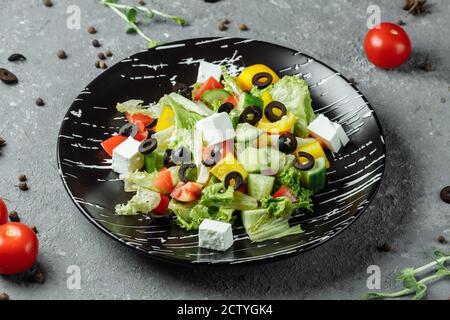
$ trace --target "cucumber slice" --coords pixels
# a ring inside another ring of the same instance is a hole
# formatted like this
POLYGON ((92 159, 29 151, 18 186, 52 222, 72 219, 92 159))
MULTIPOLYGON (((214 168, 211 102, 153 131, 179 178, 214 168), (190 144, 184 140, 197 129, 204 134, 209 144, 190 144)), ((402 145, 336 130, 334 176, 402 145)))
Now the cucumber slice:
POLYGON ((326 184, 326 160, 322 157, 315 160, 315 164, 313 168, 307 171, 302 171, 301 173, 302 181, 302 185, 307 188, 313 191, 313 193, 317 193, 324 189, 326 184))
MULTIPOLYGON (((247 148, 241 152, 237 152, 237 156, 239 163, 241 163, 246 171, 250 173, 260 172, 260 164, 258 156, 259 156, 258 149, 252 147, 248 147, 250 148, 247 148)), ((238 145, 242 145, 240 142, 238 145)))
POLYGON ((236 132, 236 136, 237 142, 247 142, 252 141, 256 139, 264 133, 264 130, 255 127, 247 123, 241 123, 237 125, 236 132))
POLYGON ((254 198, 260 200, 272 194, 273 186, 274 186, 275 178, 270 176, 265 176, 257 174, 249 174, 247 185, 249 195, 254 198))
POLYGON ((258 158, 262 175, 274 176, 278 174, 285 166, 287 161, 286 155, 277 150, 273 148, 262 148, 258 150, 258 158))
POLYGON ((211 107, 215 101, 220 101, 220 104, 224 103, 227 99, 228 100, 231 95, 226 91, 222 89, 212 89, 214 90, 209 90, 203 93, 202 97, 201 95, 201 100, 211 107))
POLYGON ((145 155, 144 162, 144 166, 145 170, 149 173, 153 173, 155 171, 160 171, 164 167, 163 154, 158 152, 152 152, 152 153, 145 155))
POLYGON ((237 109, 241 111, 251 106, 255 106, 263 110, 263 101, 261 98, 257 97, 254 96, 249 93, 245 92, 247 93, 244 93, 240 96, 238 104, 237 109))

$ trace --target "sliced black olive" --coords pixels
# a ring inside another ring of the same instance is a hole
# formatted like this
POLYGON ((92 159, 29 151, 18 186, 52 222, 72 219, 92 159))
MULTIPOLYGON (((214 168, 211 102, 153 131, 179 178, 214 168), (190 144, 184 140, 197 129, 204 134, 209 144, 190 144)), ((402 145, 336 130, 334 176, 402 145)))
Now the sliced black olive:
POLYGON ((177 165, 185 163, 190 163, 192 158, 192 154, 188 149, 184 147, 181 147, 172 152, 172 161, 177 165))
POLYGON ((253 85, 254 85, 260 89, 263 89, 269 86, 273 81, 273 77, 270 73, 264 72, 260 72, 262 73, 257 73, 252 79, 252 81, 253 85))
POLYGON ((152 137, 156 132, 153 130, 147 130, 148 134, 148 137, 152 137))
POLYGON ((147 130, 149 130, 156 126, 158 122, 158 118, 156 118, 152 120, 146 127, 147 130))
POLYGON ((227 174, 224 181, 225 188, 227 189, 231 186, 231 182, 234 181, 234 190, 236 190, 240 189, 244 182, 242 175, 238 172, 236 172, 235 171, 227 174))
POLYGON ((178 171, 178 174, 181 181, 185 183, 189 182, 191 180, 189 176, 189 170, 192 170, 197 168, 195 164, 183 164, 178 171))
POLYGON ((139 147, 139 152, 143 154, 149 154, 156 150, 158 144, 157 140, 153 138, 148 138, 150 139, 147 139, 142 142, 141 143, 139 147))
POLYGON ((280 151, 286 154, 290 154, 294 152, 297 148, 298 145, 296 137, 291 133, 284 133, 279 136, 279 151, 280 151))
POLYGON ((26 57, 21 54, 15 53, 13 54, 8 57, 8 61, 12 62, 21 61, 25 61, 26 59, 26 57))
POLYGON ((440 195, 440 196, 443 202, 444 201, 446 203, 450 204, 450 186, 443 188, 440 195))
POLYGON ((212 147, 208 158, 207 159, 203 159, 202 163, 206 166, 208 167, 212 167, 219 163, 222 157, 221 147, 218 145, 216 145, 212 147))
POLYGON ((271 122, 275 122, 280 121, 286 114, 287 116, 287 110, 284 104, 280 102, 276 101, 273 101, 266 106, 264 113, 266 118, 271 122), (278 110, 277 114, 276 112, 275 114, 274 110, 278 110))
POLYGON ((309 170, 313 168, 315 164, 315 160, 313 156, 311 154, 304 152, 299 152, 298 154, 298 158, 304 158, 308 160, 308 162, 306 163, 302 163, 297 160, 294 163, 294 167, 298 169, 298 170, 305 171, 309 170))
POLYGON ((172 160, 172 149, 166 149, 163 156, 163 162, 165 167, 168 168, 175 166, 175 164, 172 160))
POLYGON ((234 106, 233 104, 229 102, 227 102, 223 103, 220 107, 219 106, 218 113, 222 113, 224 112, 229 114, 234 108, 234 106))
POLYGON ((134 138, 137 134, 138 133, 138 129, 136 125, 129 123, 127 123, 120 128, 119 133, 120 135, 134 138))
POLYGON ((255 106, 250 106, 245 109, 240 116, 239 121, 239 123, 248 123, 251 125, 256 125, 262 118, 262 113, 261 109, 255 106))

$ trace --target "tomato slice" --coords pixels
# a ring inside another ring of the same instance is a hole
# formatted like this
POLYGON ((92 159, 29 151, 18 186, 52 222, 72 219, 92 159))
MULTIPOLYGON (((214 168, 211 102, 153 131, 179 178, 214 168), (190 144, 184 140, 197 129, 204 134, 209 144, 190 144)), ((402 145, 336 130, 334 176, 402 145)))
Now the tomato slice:
POLYGON ((127 113, 125 113, 127 121, 133 124, 142 123, 144 126, 145 127, 150 124, 153 120, 154 119, 149 116, 142 114, 139 113, 131 115, 127 113))
POLYGON ((0 199, 0 225, 7 223, 8 217, 8 212, 7 207, 3 199, 1 197, 0 199))
POLYGON ((138 130, 138 132, 134 138, 136 140, 141 142, 147 139, 148 135, 148 131, 147 131, 145 126, 142 122, 138 122, 134 124, 137 126, 138 130))
POLYGON ((163 169, 165 170, 160 171, 154 182, 154 185, 157 190, 164 194, 168 194, 172 192, 174 188, 171 171, 167 169, 163 169))
POLYGON ((238 99, 234 96, 232 96, 226 100, 225 103, 229 103, 228 102, 233 104, 235 108, 236 106, 237 108, 238 103, 238 99))
POLYGON ((217 81, 214 77, 210 77, 199 89, 196 93, 194 99, 198 101, 201 100, 201 95, 202 97, 203 93, 209 90, 218 89, 223 89, 224 87, 221 83, 217 81))
POLYGON ((277 192, 273 194, 274 199, 275 198, 286 197, 290 199, 292 203, 296 203, 297 202, 297 198, 296 198, 288 187, 284 186, 282 186, 277 192))
POLYGON ((170 199, 168 196, 161 194, 161 198, 160 202, 157 207, 153 210, 155 214, 163 215, 167 213, 168 206, 170 201, 170 199))
POLYGON ((112 157, 113 151, 115 148, 127 139, 127 137, 119 135, 117 135, 112 137, 102 142, 101 145, 102 147, 109 156, 112 157))
POLYGON ((197 183, 190 182, 186 183, 180 182, 172 192, 171 197, 178 201, 188 203, 188 202, 192 202, 200 198, 202 190, 202 185, 197 183))

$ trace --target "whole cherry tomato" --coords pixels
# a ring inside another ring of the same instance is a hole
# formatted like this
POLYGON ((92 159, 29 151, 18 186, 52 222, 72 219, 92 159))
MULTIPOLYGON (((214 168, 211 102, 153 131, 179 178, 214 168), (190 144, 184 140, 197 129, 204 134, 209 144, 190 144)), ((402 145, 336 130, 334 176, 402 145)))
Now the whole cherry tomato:
POLYGON ((1 197, 0 199, 0 225, 7 223, 8 217, 8 213, 6 205, 3 199, 1 197))
POLYGON ((381 68, 390 69, 398 67, 407 61, 411 52, 411 42, 407 34, 403 28, 395 24, 385 22, 371 29, 366 36, 364 44, 365 52, 368 59, 371 62, 375 65, 381 68))
POLYGON ((32 267, 36 260, 38 253, 38 240, 36 235, 32 229, 25 225, 20 223, 10 222, 0 226, 0 274, 10 275, 26 271, 27 270, 32 267))

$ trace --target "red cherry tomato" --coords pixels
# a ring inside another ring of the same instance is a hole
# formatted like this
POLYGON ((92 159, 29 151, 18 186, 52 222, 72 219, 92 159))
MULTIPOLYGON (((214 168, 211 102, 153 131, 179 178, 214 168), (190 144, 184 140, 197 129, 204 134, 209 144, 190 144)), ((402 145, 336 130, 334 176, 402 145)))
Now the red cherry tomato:
POLYGON ((214 77, 210 77, 199 89, 198 92, 196 92, 194 99, 195 100, 200 100, 203 93, 209 90, 218 89, 223 89, 224 87, 221 83, 217 81, 214 77))
POLYGON ((171 197, 178 201, 187 203, 192 202, 200 198, 202 190, 202 185, 201 185, 197 183, 190 182, 186 183, 180 182, 176 187, 171 193, 171 197))
POLYGON ((286 197, 290 199, 292 203, 297 203, 297 198, 294 196, 289 188, 285 186, 282 186, 277 192, 273 194, 273 198, 275 198, 286 197))
POLYGON ((10 222, 12 223, 7 223, 0 226, 0 274, 10 275, 26 271, 35 263, 38 253, 38 240, 36 235, 32 229, 25 225, 20 223, 10 222))
POLYGON ((115 135, 117 136, 113 136, 102 142, 101 145, 102 147, 109 156, 112 157, 113 153, 113 150, 127 139, 127 137, 119 135, 115 135))
POLYGON ((8 217, 8 212, 7 207, 5 203, 1 197, 0 199, 0 225, 7 223, 8 217))
POLYGON ((366 55, 369 61, 381 68, 390 69, 398 67, 407 61, 411 52, 411 42, 407 34, 403 28, 393 23, 381 23, 379 26, 375 27, 369 31, 365 39, 364 46, 366 55))
POLYGON ((168 196, 161 194, 161 198, 160 202, 157 207, 153 210, 153 212, 159 215, 163 215, 167 213, 168 206, 170 201, 170 199, 168 196))
POLYGON ((166 169, 160 171, 155 179, 154 183, 154 187, 162 193, 164 194, 168 194, 172 192, 175 187, 173 184, 172 175, 170 170, 166 169))

